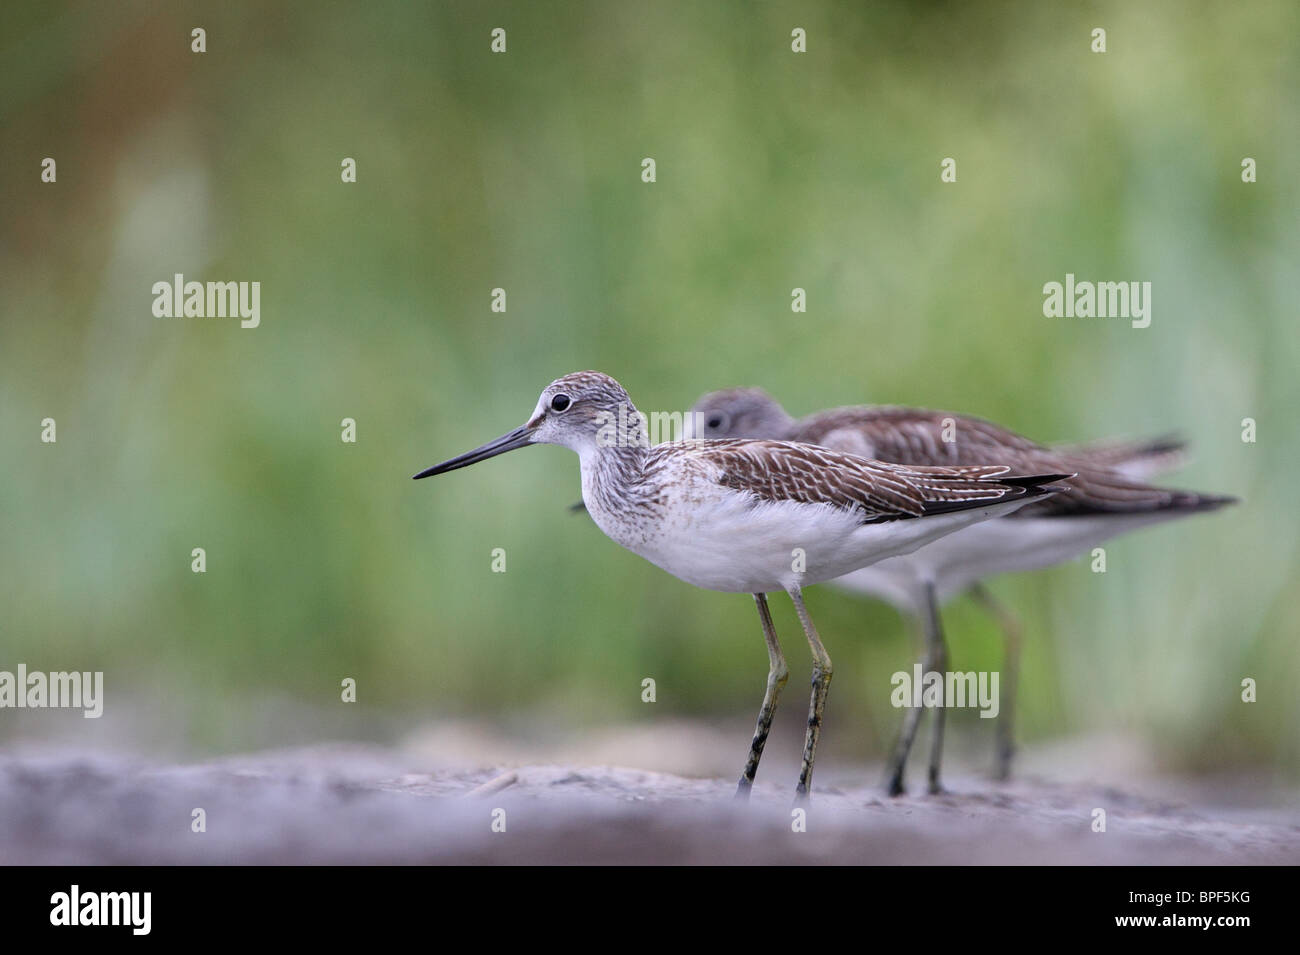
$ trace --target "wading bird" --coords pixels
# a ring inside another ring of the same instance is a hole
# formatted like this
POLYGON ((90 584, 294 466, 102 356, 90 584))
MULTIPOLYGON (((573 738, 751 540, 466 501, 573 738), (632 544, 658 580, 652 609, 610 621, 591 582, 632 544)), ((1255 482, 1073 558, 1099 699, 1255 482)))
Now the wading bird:
POLYGON ((801 589, 915 549, 962 528, 1009 512, 1059 490, 1050 484, 1068 474, 1017 474, 1005 465, 916 468, 884 463, 805 444, 771 440, 676 441, 650 447, 643 419, 620 384, 603 373, 588 371, 563 376, 546 386, 526 424, 485 445, 413 475, 418 479, 452 471, 531 444, 559 444, 579 454, 583 503, 597 525, 611 539, 688 583, 705 589, 754 595, 771 664, 764 697, 737 795, 748 796, 788 672, 768 609, 765 593, 784 590, 792 600, 813 655, 812 694, 796 798, 808 796, 832 666, 804 603, 801 589))
MULTIPOLYGON (((822 446, 850 454, 913 466, 963 466, 998 463, 1022 473, 1056 472, 1075 475, 1062 481, 1072 492, 1037 501, 1000 520, 986 522, 905 555, 879 562, 834 581, 838 587, 876 597, 921 620, 926 640, 924 671, 946 671, 948 655, 939 613, 940 605, 969 590, 996 615, 1007 637, 1007 697, 998 720, 997 776, 1008 777, 1013 749, 1012 719, 1019 640, 1018 624, 979 582, 1000 573, 1034 570, 1070 560, 1114 536, 1149 525, 1217 508, 1235 499, 1159 488, 1142 483, 1142 478, 1172 465, 1180 458, 1181 444, 1169 439, 1050 449, 988 421, 960 414, 893 406, 859 406, 827 410, 796 420, 761 388, 716 391, 701 398, 686 418, 686 437, 710 439, 769 438, 822 446)), ((890 795, 903 793, 904 768, 920 722, 922 707, 909 708, 887 770, 890 795)), ((945 709, 936 707, 928 790, 939 793, 945 709)))

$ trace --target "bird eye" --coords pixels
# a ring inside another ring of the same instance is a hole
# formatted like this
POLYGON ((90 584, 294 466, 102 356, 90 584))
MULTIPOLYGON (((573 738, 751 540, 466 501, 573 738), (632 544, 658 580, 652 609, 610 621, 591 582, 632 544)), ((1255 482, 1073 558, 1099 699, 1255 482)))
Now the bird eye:
POLYGON ((553 411, 558 412, 563 412, 568 408, 571 402, 570 397, 564 394, 557 394, 552 399, 550 406, 553 411))
POLYGON ((718 414, 709 417, 706 421, 706 426, 711 430, 718 430, 722 428, 724 422, 724 418, 722 415, 718 414))

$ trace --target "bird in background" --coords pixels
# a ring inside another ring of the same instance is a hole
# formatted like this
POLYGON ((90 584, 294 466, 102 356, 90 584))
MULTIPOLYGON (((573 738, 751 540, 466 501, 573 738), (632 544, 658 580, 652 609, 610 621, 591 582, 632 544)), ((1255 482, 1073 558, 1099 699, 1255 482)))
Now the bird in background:
POLYGON ((606 374, 588 370, 567 375, 547 384, 525 424, 480 447, 417 473, 415 480, 447 473, 532 444, 560 444, 578 453, 584 506, 606 536, 684 581, 705 589, 753 595, 770 659, 766 690, 736 795, 748 797, 788 671, 771 619, 765 594, 783 590, 791 597, 813 657, 812 690, 796 799, 808 798, 833 665, 803 602, 802 589, 916 549, 956 531, 1042 500, 1060 489, 1061 472, 1024 474, 1005 464, 946 467, 908 467, 791 441, 761 439, 678 441, 650 446, 645 423, 622 386, 606 374))
MULTIPOLYGON (((1019 624, 980 582, 1001 573, 1035 570, 1071 560, 1118 534, 1232 504, 1235 498, 1153 487, 1143 480, 1180 462, 1183 443, 1167 438, 1149 442, 1110 442, 1049 448, 983 419, 954 413, 894 406, 857 406, 827 410, 796 419, 761 388, 743 388, 711 392, 700 399, 686 418, 685 437, 709 439, 763 438, 793 441, 910 466, 964 466, 995 463, 1009 465, 1018 473, 1064 473, 1070 492, 1038 500, 996 521, 985 522, 904 555, 878 562, 835 581, 837 587, 881 599, 921 622, 925 638, 924 671, 945 674, 949 658, 940 615, 941 605, 968 591, 992 612, 1005 632, 1006 698, 998 718, 997 777, 1008 778, 1014 749, 1013 719, 1020 636, 1019 624)), ((922 707, 910 707, 889 762, 887 788, 892 796, 904 792, 904 770, 922 715, 922 707)), ((928 780, 929 792, 939 793, 945 709, 936 707, 928 780)))

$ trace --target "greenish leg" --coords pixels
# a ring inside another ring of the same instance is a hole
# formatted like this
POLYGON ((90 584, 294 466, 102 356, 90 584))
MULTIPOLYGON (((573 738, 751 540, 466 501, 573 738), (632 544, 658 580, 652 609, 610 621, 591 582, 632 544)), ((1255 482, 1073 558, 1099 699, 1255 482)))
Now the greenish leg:
MULTIPOLYGON (((938 671, 942 677, 947 665, 948 656, 933 585, 927 583, 924 596, 925 601, 921 620, 925 644, 925 653, 922 660, 922 675, 938 671)), ((889 760, 887 790, 890 797, 905 793, 904 778, 906 763, 924 713, 924 707, 908 707, 898 741, 889 760)), ((932 793, 943 792, 939 781, 939 762, 941 761, 945 710, 940 705, 935 715, 935 726, 931 757, 929 786, 932 793)))
POLYGON ((816 750, 823 720, 826 699, 832 675, 832 664, 807 611, 799 588, 795 586, 788 589, 809 644, 813 658, 812 685, 808 722, 801 770, 796 792, 796 802, 806 801, 809 797, 816 750))
POLYGON ((769 671, 765 692, 749 754, 736 794, 737 798, 743 800, 748 798, 769 732, 781 691, 788 679, 789 672, 773 625, 765 595, 757 592, 754 596, 762 625, 769 657, 769 671))
POLYGON ((970 593, 995 619, 1003 631, 1004 639, 1004 659, 1002 679, 1002 699, 996 728, 997 740, 995 778, 1004 781, 1010 778, 1015 749, 1014 736, 1014 724, 1015 702, 1018 686, 1019 663, 1023 633, 1021 622, 1012 611, 981 584, 976 584, 970 593))
MULTIPOLYGON (((943 631, 938 603, 933 583, 926 587, 926 612, 925 619, 927 642, 932 648, 933 669, 945 676, 948 666, 948 651, 943 631)), ((930 794, 939 794, 944 791, 940 781, 940 773, 946 718, 946 702, 942 700, 936 710, 933 728, 928 780, 928 790, 930 794)))

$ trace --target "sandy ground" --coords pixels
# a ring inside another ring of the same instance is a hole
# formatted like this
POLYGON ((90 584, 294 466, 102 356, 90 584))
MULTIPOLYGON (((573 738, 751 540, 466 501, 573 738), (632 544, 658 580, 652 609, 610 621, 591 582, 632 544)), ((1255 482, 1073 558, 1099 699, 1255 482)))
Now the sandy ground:
POLYGON ((0 864, 315 863, 950 863, 1295 864, 1300 862, 1300 818, 1286 811, 1213 810, 1081 782, 1046 782, 1032 776, 1001 786, 975 776, 952 776, 949 795, 885 798, 875 779, 822 784, 806 814, 806 831, 794 831, 789 787, 760 781, 748 806, 735 803, 733 780, 563 763, 454 769, 410 746, 332 745, 290 749, 184 765, 155 764, 132 757, 17 751, 0 757, 0 864), (1106 810, 1106 832, 1092 832, 1093 809, 1106 810), (195 808, 205 810, 206 832, 191 831, 195 808))

